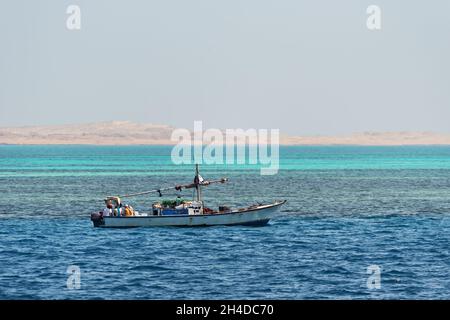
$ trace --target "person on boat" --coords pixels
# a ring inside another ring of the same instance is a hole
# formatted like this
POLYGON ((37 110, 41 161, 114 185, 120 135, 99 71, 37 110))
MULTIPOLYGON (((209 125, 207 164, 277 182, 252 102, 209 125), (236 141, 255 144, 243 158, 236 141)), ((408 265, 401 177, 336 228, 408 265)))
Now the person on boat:
POLYGON ((123 211, 123 215, 127 217, 129 216, 133 216, 134 215, 134 211, 132 207, 130 205, 126 204, 125 203, 123 211))
POLYGON ((106 207, 106 209, 105 207, 102 213, 103 216, 112 216, 113 214, 113 207, 111 203, 108 203, 106 207))
POLYGON ((123 208, 122 203, 119 203, 117 207, 114 210, 114 216, 118 216, 119 217, 123 215, 123 208))

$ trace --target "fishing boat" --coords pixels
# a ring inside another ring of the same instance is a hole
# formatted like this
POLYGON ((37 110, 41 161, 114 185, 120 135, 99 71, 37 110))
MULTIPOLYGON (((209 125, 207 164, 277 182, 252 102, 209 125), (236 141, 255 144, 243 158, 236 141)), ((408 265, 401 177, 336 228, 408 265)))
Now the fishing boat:
POLYGON ((206 226, 229 225, 246 225, 257 226, 266 225, 273 216, 286 201, 283 200, 265 204, 259 203, 239 208, 232 208, 225 206, 220 206, 215 210, 206 207, 202 197, 202 188, 214 184, 222 184, 228 182, 228 178, 223 178, 216 180, 205 180, 199 173, 198 165, 196 165, 196 171, 193 183, 160 189, 119 196, 111 196, 104 199, 107 209, 91 214, 91 220, 95 227, 113 228, 136 227, 165 226, 206 226), (151 211, 146 213, 139 213, 134 211, 131 207, 122 205, 121 198, 125 198, 153 193, 158 193, 161 198, 162 191, 171 190, 180 191, 184 189, 194 189, 194 199, 190 201, 186 201, 180 198, 173 200, 167 200, 153 203, 151 211))

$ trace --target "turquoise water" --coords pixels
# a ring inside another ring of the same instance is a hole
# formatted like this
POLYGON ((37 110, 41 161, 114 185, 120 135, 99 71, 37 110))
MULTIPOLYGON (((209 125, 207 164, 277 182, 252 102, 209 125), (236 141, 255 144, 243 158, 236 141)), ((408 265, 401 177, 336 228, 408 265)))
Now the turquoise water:
MULTIPOLYGON (((380 299, 450 299, 449 217, 450 213, 450 147, 340 147, 280 147, 280 173, 272 176, 261 176, 258 165, 203 165, 200 170, 205 178, 230 177, 230 183, 222 186, 210 186, 203 195, 211 206, 222 204, 233 206, 278 199, 288 200, 277 217, 266 227, 157 228, 122 230, 93 229, 88 214, 101 208, 104 196, 152 189, 192 181, 193 169, 191 165, 175 166, 170 159, 171 148, 164 146, 134 146, 112 147, 88 146, 0 146, 0 190, 4 201, 0 209, 0 299, 93 299, 221 299, 244 298, 317 299, 367 298, 380 299), (381 289, 370 289, 366 286, 368 265, 378 265, 381 269, 381 289), (68 265, 78 265, 81 271, 80 289, 67 289, 68 265)), ((129 201, 136 209, 146 211, 156 196, 144 196, 129 201)), ((190 197, 191 192, 183 192, 181 196, 190 197)), ((176 193, 167 193, 165 197, 175 197, 176 193)))
MULTIPOLYGON (((170 160, 170 147, 160 146, 127 146, 115 147, 81 146, 0 146, 0 158, 1 176, 6 177, 69 176, 88 176, 159 175, 182 175, 191 168, 184 166, 174 166, 170 160)), ((280 153, 281 171, 296 170, 375 169, 450 169, 450 147, 345 147, 341 146, 331 147, 281 147, 280 153)), ((238 171, 242 173, 260 169, 259 165, 242 164, 244 165, 213 165, 205 166, 202 170, 218 172, 238 171)))

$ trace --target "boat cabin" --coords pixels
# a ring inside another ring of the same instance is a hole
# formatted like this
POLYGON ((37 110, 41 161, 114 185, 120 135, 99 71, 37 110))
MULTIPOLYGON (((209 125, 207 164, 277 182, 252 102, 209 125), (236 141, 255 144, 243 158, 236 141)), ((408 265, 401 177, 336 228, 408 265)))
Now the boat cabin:
POLYGON ((179 199, 174 201, 170 200, 164 200, 160 202, 153 203, 152 208, 152 214, 155 216, 178 215, 198 215, 203 214, 203 205, 202 201, 187 201, 179 199))

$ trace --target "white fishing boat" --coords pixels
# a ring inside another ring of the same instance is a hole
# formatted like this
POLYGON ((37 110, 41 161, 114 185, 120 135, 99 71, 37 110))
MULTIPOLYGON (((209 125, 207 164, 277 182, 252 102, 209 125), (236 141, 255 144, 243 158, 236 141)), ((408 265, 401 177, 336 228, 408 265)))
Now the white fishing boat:
POLYGON ((91 220, 95 227, 108 227, 112 228, 129 227, 174 226, 204 226, 227 225, 247 225, 258 226, 266 224, 286 201, 284 200, 266 204, 256 204, 245 207, 232 209, 226 206, 221 206, 216 210, 206 207, 202 198, 202 188, 212 184, 229 182, 227 178, 216 180, 207 181, 200 176, 197 164, 195 177, 193 183, 184 185, 178 185, 174 187, 154 190, 121 196, 107 197, 105 201, 107 208, 103 211, 91 214, 91 220), (191 201, 186 201, 180 198, 172 201, 168 200, 154 203, 150 212, 146 213, 141 213, 135 212, 129 205, 123 206, 120 198, 126 198, 134 196, 138 196, 156 192, 161 196, 161 191, 172 190, 180 191, 184 189, 195 189, 195 198, 191 201))

